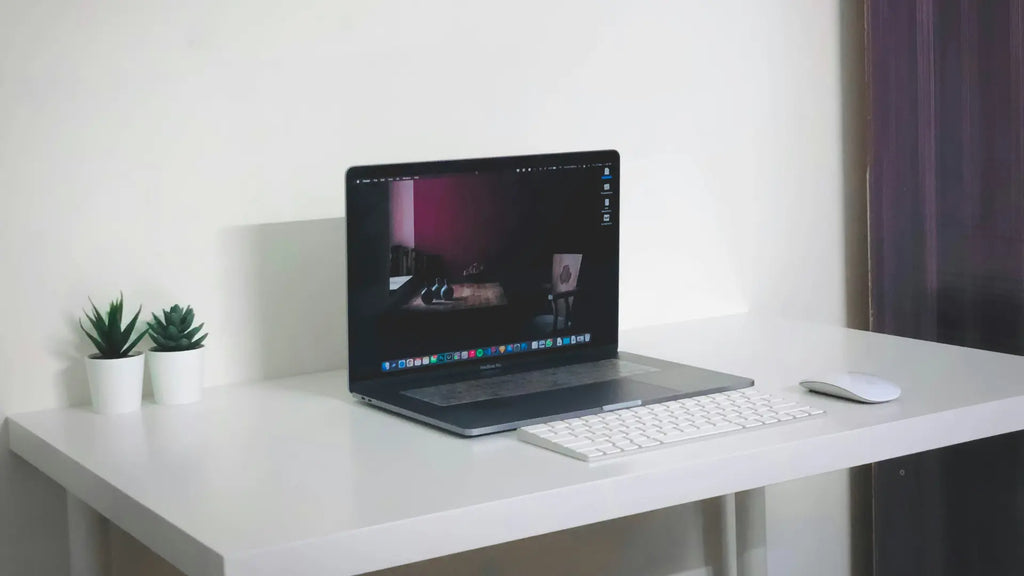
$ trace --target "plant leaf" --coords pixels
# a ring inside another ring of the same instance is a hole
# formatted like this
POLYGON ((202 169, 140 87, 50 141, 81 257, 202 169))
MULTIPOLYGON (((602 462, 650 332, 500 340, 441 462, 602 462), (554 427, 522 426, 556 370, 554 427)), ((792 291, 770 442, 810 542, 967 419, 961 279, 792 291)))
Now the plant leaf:
POLYGON ((99 310, 95 305, 90 298, 89 300, 93 311, 93 316, 86 315, 96 332, 96 337, 105 342, 108 334, 107 324, 104 320, 103 316, 99 310))
POLYGON ((141 304, 139 308, 134 316, 129 322, 125 329, 121 333, 122 342, 127 342, 131 337, 131 335, 134 331, 136 324, 141 312, 141 304))
POLYGON ((138 335, 122 352, 122 357, 127 357, 132 351, 135 347, 147 334, 149 330, 142 330, 138 335))
POLYGON ((182 317, 180 328, 181 332, 187 332, 191 327, 194 321, 194 312, 190 305, 185 311, 182 317))
POLYGON ((104 339, 106 334, 106 325, 101 318, 90 316, 87 312, 85 315, 94 329, 96 338, 100 341, 104 343, 99 350, 102 353, 105 349, 105 344, 104 339))
POLYGON ((121 338, 121 326, 123 303, 123 293, 118 299, 111 302, 109 309, 107 320, 107 325, 109 336, 108 344, 113 344, 117 351, 120 351, 124 343, 121 338))
POLYGON ((161 335, 160 335, 155 332, 150 332, 149 334, 150 338, 156 345, 158 349, 165 350, 169 350, 173 348, 173 344, 161 335))
POLYGON ((167 323, 169 326, 179 327, 181 323, 183 313, 179 305, 175 304, 171 309, 170 313, 170 317, 171 321, 167 323))
POLYGON ((192 343, 190 349, 192 349, 199 348, 208 335, 208 333, 203 335, 192 343))
POLYGON ((202 329, 204 325, 204 323, 198 326, 193 328, 184 334, 183 338, 190 342, 191 342, 202 329))
POLYGON ((91 341, 97 350, 101 355, 105 355, 105 350, 101 341, 87 331, 81 321, 79 320, 80 327, 85 334, 91 341))

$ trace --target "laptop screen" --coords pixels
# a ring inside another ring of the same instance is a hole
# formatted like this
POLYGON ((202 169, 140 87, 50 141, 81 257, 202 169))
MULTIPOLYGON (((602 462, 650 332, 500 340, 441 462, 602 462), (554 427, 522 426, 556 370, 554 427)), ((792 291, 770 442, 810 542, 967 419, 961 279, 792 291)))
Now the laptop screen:
POLYGON ((616 151, 604 151, 350 168, 346 177, 350 378, 356 380, 387 378, 404 374, 435 374, 458 368, 492 369, 531 359, 552 359, 578 351, 616 344, 618 315, 619 163, 616 151))

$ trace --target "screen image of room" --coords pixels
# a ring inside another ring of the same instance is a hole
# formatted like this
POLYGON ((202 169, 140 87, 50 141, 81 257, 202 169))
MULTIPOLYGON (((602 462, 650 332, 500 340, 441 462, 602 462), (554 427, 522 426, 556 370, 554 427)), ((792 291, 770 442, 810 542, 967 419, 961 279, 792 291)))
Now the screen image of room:
POLYGON ((577 251, 555 251, 573 244, 571 231, 555 222, 545 222, 544 202, 540 195, 510 194, 500 176, 471 174, 395 181, 389 184, 390 221, 389 284, 401 312, 422 315, 498 307, 514 307, 529 326, 516 326, 516 332, 543 335, 567 329, 573 326, 573 307, 577 295, 586 285, 580 280, 585 255, 577 251))

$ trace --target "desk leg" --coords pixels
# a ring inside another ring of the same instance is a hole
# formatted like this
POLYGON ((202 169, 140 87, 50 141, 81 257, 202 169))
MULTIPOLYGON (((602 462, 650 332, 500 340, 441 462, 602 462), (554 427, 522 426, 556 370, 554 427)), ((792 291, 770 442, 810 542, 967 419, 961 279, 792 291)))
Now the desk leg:
POLYGON ((767 576, 765 491, 763 487, 723 496, 722 515, 722 546, 723 556, 722 560, 723 574, 730 576, 767 576))

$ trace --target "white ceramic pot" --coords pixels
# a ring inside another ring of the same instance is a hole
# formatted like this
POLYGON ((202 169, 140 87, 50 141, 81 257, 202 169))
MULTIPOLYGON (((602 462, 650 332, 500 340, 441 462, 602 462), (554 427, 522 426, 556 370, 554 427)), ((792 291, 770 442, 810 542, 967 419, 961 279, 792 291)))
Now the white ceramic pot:
POLYGON ((185 404, 199 401, 202 395, 204 366, 204 346, 193 350, 168 352, 150 350, 146 352, 155 401, 159 404, 185 404))
POLYGON ((85 359, 93 410, 100 414, 114 414, 138 410, 141 405, 145 358, 141 352, 137 352, 125 358, 106 359, 90 356, 85 359))

